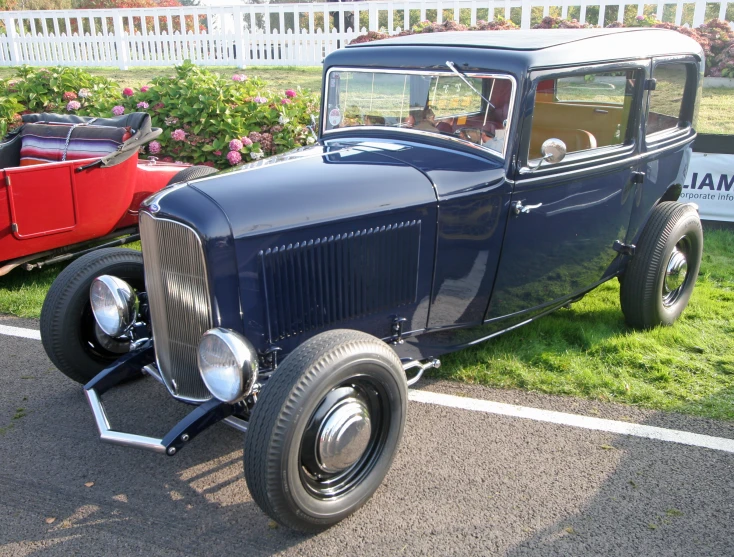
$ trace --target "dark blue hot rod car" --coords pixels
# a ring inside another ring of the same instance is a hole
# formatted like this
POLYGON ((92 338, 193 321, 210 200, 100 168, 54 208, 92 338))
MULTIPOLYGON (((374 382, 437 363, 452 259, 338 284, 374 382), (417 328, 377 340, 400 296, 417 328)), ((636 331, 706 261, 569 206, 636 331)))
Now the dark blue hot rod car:
POLYGON ((439 366, 437 356, 489 339, 576 300, 601 283, 616 277, 621 281, 621 307, 630 326, 645 328, 672 324, 687 304, 697 277, 702 249, 702 230, 695 206, 678 202, 690 155, 704 56, 696 42, 671 30, 596 30, 421 34, 348 47, 325 59, 319 137, 314 145, 224 173, 169 187, 149 198, 139 211, 143 253, 120 249, 102 250, 81 258, 59 275, 44 303, 41 326, 44 347, 54 364, 69 377, 83 384, 103 440, 174 455, 204 429, 220 420, 245 431, 244 472, 254 500, 274 519, 297 530, 318 531, 344 518, 366 502, 387 473, 404 429, 408 385, 429 368, 439 366), (195 406, 162 440, 112 430, 100 399, 108 389, 143 372, 159 380, 174 398, 195 406))

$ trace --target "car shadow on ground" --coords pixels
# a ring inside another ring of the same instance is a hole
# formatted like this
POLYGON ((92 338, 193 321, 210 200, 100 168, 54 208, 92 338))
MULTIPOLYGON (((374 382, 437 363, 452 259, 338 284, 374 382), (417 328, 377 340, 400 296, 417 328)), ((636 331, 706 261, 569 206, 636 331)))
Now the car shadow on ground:
MULTIPOLYGON (((252 502, 242 471, 243 434, 224 425, 218 425, 204 432, 182 451, 172 457, 100 442, 88 405, 78 385, 52 377, 56 386, 63 381, 63 388, 45 393, 40 407, 28 400, 26 413, 4 437, 22 437, 20 453, 0 474, 4 503, 55 520, 39 532, 35 541, 46 540, 49 536, 93 539, 103 532, 116 538, 134 540, 143 546, 160 547, 185 554, 201 554, 202 544, 210 555, 236 547, 246 554, 273 554, 284 550, 303 539, 300 535, 278 527, 252 502), (25 469, 14 466, 25 462, 25 469)), ((160 384, 148 378, 119 387, 104 397, 112 427, 121 431, 161 436, 193 407, 174 402, 160 384)), ((34 389, 48 380, 44 377, 36 377, 34 389)), ((34 542, 33 537, 2 542, 34 542)))
MULTIPOLYGON (((23 405, 24 413, 1 438, 3 464, 0 470, 0 508, 10 509, 0 521, 0 554, 41 555, 97 554, 182 555, 207 556, 224 552, 251 555, 513 555, 732 555, 731 454, 717 451, 426 404, 410 403, 405 436, 390 473, 373 498, 353 516, 318 536, 304 536, 275 525, 252 501, 242 474, 242 434, 223 425, 213 426, 173 457, 101 443, 80 387, 62 377, 37 349, 24 356, 24 376, 12 376, 0 398, 4 405, 23 405)), ((191 409, 172 400, 161 385, 149 378, 116 389, 104 398, 112 425, 120 430, 160 436, 191 409)), ((651 413, 644 422, 655 423, 662 414, 651 413)))

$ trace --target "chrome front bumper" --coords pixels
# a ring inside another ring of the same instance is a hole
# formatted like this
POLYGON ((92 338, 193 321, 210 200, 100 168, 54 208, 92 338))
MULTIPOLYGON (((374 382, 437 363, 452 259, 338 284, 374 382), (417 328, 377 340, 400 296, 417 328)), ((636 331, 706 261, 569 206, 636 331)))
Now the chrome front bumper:
POLYGON ((135 447, 173 456, 197 435, 215 423, 222 421, 237 429, 247 431, 247 422, 233 416, 235 406, 212 399, 201 404, 176 424, 162 439, 116 431, 112 429, 102 402, 102 394, 124 381, 140 375, 144 370, 160 381, 160 377, 153 372, 155 357, 152 341, 149 341, 137 350, 126 355, 101 372, 85 385, 84 389, 86 397, 91 408, 102 441, 124 446, 135 447))

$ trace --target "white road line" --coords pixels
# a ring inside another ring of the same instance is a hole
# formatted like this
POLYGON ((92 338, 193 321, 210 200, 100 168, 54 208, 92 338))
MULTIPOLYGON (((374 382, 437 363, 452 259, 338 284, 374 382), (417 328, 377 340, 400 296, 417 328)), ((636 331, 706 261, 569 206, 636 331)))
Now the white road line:
POLYGON ((734 440, 657 427, 559 412, 519 406, 508 404, 425 391, 410 389, 409 400, 417 402, 528 419, 545 422, 619 434, 628 435, 695 446, 734 453, 734 440))
POLYGON ((40 331, 31 329, 1 325, 0 326, 0 334, 4 335, 13 336, 32 339, 37 340, 41 340, 40 331))
MULTIPOLYGON (((722 438, 644 425, 597 418, 567 413, 538 409, 426 391, 411 389, 409 393, 409 400, 416 402, 502 415, 619 434, 628 435, 712 449, 726 452, 734 453, 734 439, 722 438)), ((0 325, 0 335, 5 335, 40 340, 40 331, 32 329, 0 325)))

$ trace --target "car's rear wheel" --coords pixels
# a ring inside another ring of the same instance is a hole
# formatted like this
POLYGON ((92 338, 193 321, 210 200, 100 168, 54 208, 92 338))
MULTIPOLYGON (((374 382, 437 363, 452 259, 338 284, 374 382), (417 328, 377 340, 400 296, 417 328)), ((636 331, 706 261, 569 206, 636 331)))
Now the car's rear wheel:
POLYGON ((671 325, 681 314, 687 305, 694 288, 699 270, 703 245, 703 235, 699 216, 694 207, 674 202, 663 202, 656 207, 642 233, 635 252, 621 280, 620 297, 622 309, 628 324, 638 328, 650 328, 660 325, 671 325))
POLYGON ((105 334, 98 326, 92 312, 89 293, 92 281, 102 275, 113 275, 129 283, 137 292, 144 291, 143 259, 140 251, 118 248, 106 248, 84 255, 72 263, 58 275, 48 292, 43 304, 40 323, 42 344, 49 358, 60 371, 76 382, 85 383, 129 350, 129 341, 115 339, 105 334))
POLYGON ((320 334, 299 346, 281 364, 265 386, 254 408, 245 440, 244 469, 248 487, 259 506, 276 521, 288 527, 305 532, 316 532, 329 527, 353 513, 373 495, 389 469, 403 433, 407 403, 407 383, 399 358, 389 346, 372 336, 357 331, 335 330, 320 334))

